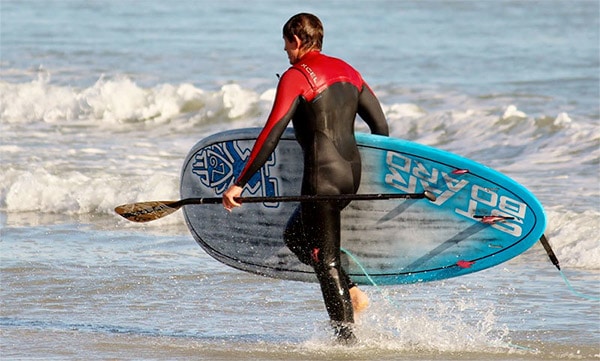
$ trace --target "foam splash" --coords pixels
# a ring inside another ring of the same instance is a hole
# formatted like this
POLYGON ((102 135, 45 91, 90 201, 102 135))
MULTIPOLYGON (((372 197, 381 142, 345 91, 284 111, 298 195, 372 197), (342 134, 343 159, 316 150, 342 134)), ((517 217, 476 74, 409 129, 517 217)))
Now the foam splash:
POLYGON ((38 78, 28 83, 14 84, 0 81, 0 117, 3 123, 16 123, 25 124, 38 122, 53 123, 67 123, 75 121, 99 121, 105 124, 143 122, 164 123, 180 115, 191 113, 193 120, 200 121, 222 115, 232 119, 238 118, 251 112, 260 99, 259 95, 236 84, 223 85, 219 91, 205 91, 187 83, 176 85, 162 84, 149 88, 141 87, 128 77, 120 76, 113 79, 102 77, 91 87, 80 89, 64 86, 52 85, 49 74, 39 74, 38 78))
MULTIPOLYGON (((178 199, 178 178, 176 174, 167 174, 155 173, 149 176, 131 177, 123 179, 109 174, 92 176, 81 172, 75 171, 57 174, 43 168, 39 168, 32 171, 9 170, 0 175, 0 191, 1 201, 0 205, 6 212, 32 212, 73 215, 98 214, 112 214, 115 206, 123 203, 139 201, 140 199, 151 200, 165 200, 178 199)), ((172 216, 170 223, 176 222, 181 224, 181 219, 172 216)))
MULTIPOLYGON (((355 330, 359 343, 352 348, 353 352, 397 352, 422 354, 427 353, 504 353, 508 350, 515 350, 508 340, 509 332, 506 326, 500 323, 495 312, 495 305, 490 301, 477 300, 463 287, 443 297, 438 296, 430 298, 422 294, 422 302, 414 302, 412 291, 418 288, 404 287, 402 291, 392 288, 381 289, 375 294, 371 294, 371 305, 367 312, 357 316, 355 330)), ((334 341, 328 334, 328 325, 319 325, 314 337, 307 342, 306 346, 311 349, 329 349, 334 341)), ((423 292, 424 285, 419 285, 419 293, 423 292)), ((429 290, 441 291, 435 287, 428 287, 429 290)))
POLYGON ((548 211, 549 226, 546 234, 560 262, 561 267, 586 269, 593 270, 600 270, 600 221, 600 211, 590 210, 580 213, 567 210, 561 210, 560 207, 554 207, 548 211))

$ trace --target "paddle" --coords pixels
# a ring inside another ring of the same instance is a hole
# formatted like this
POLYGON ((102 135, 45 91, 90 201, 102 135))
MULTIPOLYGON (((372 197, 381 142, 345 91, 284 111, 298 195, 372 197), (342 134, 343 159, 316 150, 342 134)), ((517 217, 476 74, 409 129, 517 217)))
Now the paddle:
MULTIPOLYGON (((218 204, 222 202, 222 197, 209 197, 207 198, 187 198, 176 201, 156 201, 142 202, 122 205, 115 208, 115 212, 130 221, 137 222, 149 222, 166 216, 176 211, 184 205, 200 204, 218 204)), ((240 197, 235 200, 241 203, 262 203, 293 202, 305 202, 309 201, 314 202, 338 200, 376 200, 399 199, 421 199, 425 198, 431 201, 436 201, 435 195, 429 191, 425 191, 421 193, 397 194, 353 194, 331 195, 278 196, 264 197, 240 197)))

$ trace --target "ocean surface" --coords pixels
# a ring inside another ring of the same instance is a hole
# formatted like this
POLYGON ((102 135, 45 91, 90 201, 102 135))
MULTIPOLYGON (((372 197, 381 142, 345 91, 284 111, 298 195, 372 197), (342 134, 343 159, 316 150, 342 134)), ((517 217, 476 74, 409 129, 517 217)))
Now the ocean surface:
POLYGON ((598 0, 490 1, 335 1, 58 0, 0 0, 0 359, 11 360, 596 360, 600 358, 600 4, 598 0), (199 139, 219 131, 262 125, 270 111, 278 74, 288 67, 281 34, 282 24, 293 14, 306 10, 320 16, 325 26, 324 53, 345 59, 358 68, 377 94, 389 120, 392 135, 457 153, 497 169, 529 188, 543 204, 548 217, 547 234, 572 289, 563 280, 538 243, 519 257, 492 269, 446 281, 404 286, 366 287, 372 306, 357 320, 358 345, 349 347, 334 345, 318 285, 265 278, 230 269, 207 256, 189 234, 180 212, 148 224, 129 223, 112 212, 116 205, 140 201, 179 199, 179 172, 187 152, 199 139))

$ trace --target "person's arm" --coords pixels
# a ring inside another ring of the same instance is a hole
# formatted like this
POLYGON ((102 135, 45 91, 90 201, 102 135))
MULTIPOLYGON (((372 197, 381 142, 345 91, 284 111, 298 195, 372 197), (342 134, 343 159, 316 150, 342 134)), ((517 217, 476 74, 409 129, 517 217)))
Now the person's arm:
POLYGON ((281 136, 290 122, 302 95, 304 94, 307 83, 306 78, 298 71, 292 68, 285 72, 282 76, 278 85, 276 97, 270 114, 265 125, 259 135, 257 139, 242 171, 238 176, 233 185, 229 187, 223 195, 223 205, 229 211, 234 207, 240 206, 239 202, 235 202, 234 198, 240 196, 244 186, 249 180, 266 162, 277 145, 281 136))
POLYGON ((252 176, 262 167, 276 147, 282 134, 291 120, 299 101, 299 96, 303 95, 303 90, 299 85, 307 81, 296 69, 290 69, 283 74, 279 83, 274 103, 270 114, 265 125, 259 135, 247 160, 244 168, 235 181, 235 185, 243 187, 252 176))
POLYGON ((387 136, 389 135, 389 128, 384 114, 379 101, 368 85, 364 83, 361 93, 359 97, 358 113, 362 119, 366 122, 370 129, 372 134, 375 134, 387 136))

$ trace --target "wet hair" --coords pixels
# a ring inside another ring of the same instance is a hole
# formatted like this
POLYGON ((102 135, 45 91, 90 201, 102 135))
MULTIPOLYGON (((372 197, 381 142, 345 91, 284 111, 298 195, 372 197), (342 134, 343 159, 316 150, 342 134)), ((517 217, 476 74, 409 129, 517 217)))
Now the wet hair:
POLYGON ((309 49, 313 48, 321 51, 323 40, 324 32, 322 23, 318 17, 312 14, 306 13, 300 13, 293 16, 287 21, 283 27, 283 35, 289 42, 294 41, 294 34, 301 40, 303 49, 309 49))

